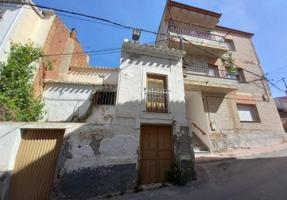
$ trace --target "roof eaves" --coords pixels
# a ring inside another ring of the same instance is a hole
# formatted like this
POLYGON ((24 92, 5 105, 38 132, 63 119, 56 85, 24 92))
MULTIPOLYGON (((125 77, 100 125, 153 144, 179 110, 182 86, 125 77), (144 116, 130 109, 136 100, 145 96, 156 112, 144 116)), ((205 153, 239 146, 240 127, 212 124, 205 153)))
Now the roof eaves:
POLYGON ((99 71, 106 70, 113 71, 117 71, 120 69, 118 68, 110 67, 100 66, 96 67, 78 66, 70 66, 70 70, 73 71, 99 71))
POLYGON ((175 7, 188 10, 207 15, 218 18, 220 18, 222 14, 220 13, 215 12, 192 6, 177 2, 173 1, 168 1, 167 4, 168 7, 175 7))
POLYGON ((254 33, 247 32, 235 29, 222 26, 217 25, 215 28, 221 30, 228 31, 228 32, 237 34, 246 36, 250 38, 254 36, 254 33))

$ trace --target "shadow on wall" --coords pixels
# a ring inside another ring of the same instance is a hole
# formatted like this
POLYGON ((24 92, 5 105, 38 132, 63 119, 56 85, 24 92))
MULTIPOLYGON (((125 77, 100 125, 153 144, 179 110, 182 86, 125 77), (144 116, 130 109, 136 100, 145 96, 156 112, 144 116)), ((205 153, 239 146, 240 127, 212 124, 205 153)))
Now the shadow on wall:
POLYGON ((40 131, 32 130, 23 130, 23 133, 21 135, 21 142, 15 161, 14 168, 13 172, 8 172, 4 173, 1 177, 1 183, 7 184, 5 186, 0 188, 2 199, 11 199, 15 200, 19 199, 23 200, 27 199, 48 199, 52 184, 53 180, 53 176, 55 169, 55 164, 57 160, 59 149, 61 146, 64 130, 62 129, 54 129, 53 131, 47 129, 45 130, 41 129, 40 131))
POLYGON ((70 125, 61 124, 62 127, 71 127, 66 129, 65 137, 63 138, 64 129, 60 132, 49 124, 47 129, 50 133, 44 133, 42 129, 33 129, 34 135, 29 135, 29 133, 23 133, 21 143, 17 155, 12 177, 12 172, 1 172, 0 181, 0 193, 4 200, 13 199, 29 200, 32 199, 48 199, 49 196, 56 199, 84 199, 112 192, 122 192, 134 187, 137 178, 136 161, 136 151, 138 147, 138 142, 134 137, 117 136, 113 137, 111 126, 102 126, 83 124, 68 124, 70 125), (124 152, 129 150, 132 152, 124 152))
MULTIPOLYGON (((112 123, 108 124, 86 123, 88 124, 74 123, 50 124, 37 124, 37 128, 47 127, 51 129, 56 128, 61 128, 66 129, 58 160, 56 169, 52 169, 48 170, 47 164, 51 158, 55 156, 55 151, 48 151, 44 152, 22 168, 16 171, 17 180, 26 180, 28 176, 33 184, 28 184, 24 181, 17 181, 15 186, 11 183, 11 191, 18 190, 15 195, 19 195, 22 199, 33 199, 30 195, 45 194, 42 185, 46 184, 49 189, 48 183, 52 181, 51 177, 55 177, 53 189, 51 195, 51 199, 83 199, 116 192, 123 192, 134 189, 138 184, 138 178, 139 170, 138 166, 140 137, 140 123, 169 124, 173 124, 174 153, 179 160, 188 156, 192 157, 191 140, 188 127, 180 122, 173 121, 183 116, 174 116, 175 111, 185 111, 185 104, 182 102, 169 102, 169 113, 151 113, 145 111, 145 101, 131 101, 117 106, 118 115, 112 123), (139 121, 140 117, 147 114, 145 121, 139 121), (43 177, 45 174, 49 174, 49 176, 43 177), (32 193, 26 191, 34 191, 32 193), (27 187, 34 187, 32 189, 27 187)), ((44 143, 33 143, 32 147, 36 152, 44 143)), ((6 176, 3 182, 7 182, 10 176, 6 176)), ((41 133, 37 135, 41 136, 41 133)))
POLYGON ((69 71, 69 78, 71 79, 75 77, 75 78, 82 79, 89 82, 98 83, 98 84, 103 82, 107 84, 117 84, 118 78, 118 73, 115 69, 115 71, 109 72, 102 71, 97 72, 91 71, 69 71))
POLYGON ((44 98, 46 113, 43 120, 50 121, 65 122, 74 121, 75 116, 80 117, 84 114, 90 106, 93 95, 97 89, 102 86, 80 85, 68 84, 52 84, 46 86, 44 92, 44 98))
POLYGON ((205 94, 203 95, 204 99, 204 109, 205 113, 214 113, 216 114, 222 104, 222 103, 224 99, 224 95, 221 95, 209 93, 210 94, 205 94))
MULTIPOLYGON (((159 67, 166 68, 170 68, 170 63, 166 62, 159 62, 159 60, 166 61, 166 58, 162 58, 156 57, 157 61, 153 62, 152 59, 152 57, 148 56, 145 57, 145 56, 134 53, 131 53, 130 56, 125 56, 125 58, 122 58, 121 63, 125 63, 127 61, 128 66, 132 65, 147 66, 159 67), (138 59, 140 58, 144 57, 143 58, 145 59, 138 59)), ((172 62, 177 62, 175 61, 174 61, 172 62)), ((123 68, 119 69, 122 70, 122 69, 123 68)), ((171 62, 170 60, 169 62, 171 62)))
MULTIPOLYGON (((139 119, 141 114, 143 113, 142 106, 145 102, 134 101, 117 106, 117 116, 113 123, 104 125, 95 123, 84 124, 80 127, 70 132, 67 129, 65 139, 59 161, 58 174, 52 197, 56 199, 83 199, 111 193, 123 193, 129 190, 135 189, 139 183, 139 168, 138 164, 139 160, 140 142, 140 124, 139 119)), ((176 159, 182 161, 182 166, 189 167, 187 156, 192 157, 191 140, 188 127, 186 125, 175 122, 171 113, 148 113, 152 118, 143 123, 166 124, 173 124, 173 130, 174 152, 176 159)), ((170 110, 180 107, 185 106, 184 103, 170 103, 170 110)))

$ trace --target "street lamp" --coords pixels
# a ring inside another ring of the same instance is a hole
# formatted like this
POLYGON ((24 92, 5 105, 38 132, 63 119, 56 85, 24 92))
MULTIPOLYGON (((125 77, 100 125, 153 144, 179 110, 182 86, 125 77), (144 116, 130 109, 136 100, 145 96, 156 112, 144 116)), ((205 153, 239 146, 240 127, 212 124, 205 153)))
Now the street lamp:
POLYGON ((138 29, 133 29, 132 36, 133 41, 138 41, 140 37, 141 33, 141 29, 136 28, 138 29))

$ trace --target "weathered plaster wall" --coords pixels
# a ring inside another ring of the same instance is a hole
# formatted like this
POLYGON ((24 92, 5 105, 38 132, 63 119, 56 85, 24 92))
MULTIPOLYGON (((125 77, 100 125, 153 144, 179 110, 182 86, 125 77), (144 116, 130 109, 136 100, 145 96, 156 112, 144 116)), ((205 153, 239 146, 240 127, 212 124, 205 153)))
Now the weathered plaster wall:
MULTIPOLYGON (((8 152, 5 158, 0 158, 5 173, 13 170, 14 162, 20 142, 20 128, 65 128, 64 140, 58 162, 55 177, 55 184, 52 194, 52 199, 86 199, 90 197, 113 192, 124 192, 135 187, 138 177, 138 169, 140 128, 141 124, 165 124, 172 125, 173 129, 174 150, 176 158, 186 166, 192 166, 190 162, 193 154, 191 147, 191 136, 186 118, 185 101, 180 52, 155 47, 137 46, 125 46, 122 55, 120 71, 118 82, 118 90, 116 106, 99 106, 95 108, 87 119, 88 123, 20 123, 4 124, 0 128, 0 132, 10 136, 2 144, 1 148, 8 152), (145 99, 144 88, 146 88, 146 77, 147 73, 161 74, 167 76, 167 80, 169 92, 169 113, 147 113, 145 109, 145 99), (9 166, 9 161, 13 161, 9 166)), ((46 111, 46 120, 53 121, 66 121, 75 111, 83 114, 91 95, 98 86, 78 81, 78 83, 48 82, 43 95, 46 111)), ((4 176, 2 183, 9 181, 9 176, 4 176)), ((2 193, 8 194, 8 188, 2 189, 2 193)))
POLYGON ((283 142, 285 137, 283 131, 282 125, 278 121, 278 112, 272 112, 274 109, 274 101, 267 102, 259 99, 262 97, 257 97, 257 101, 252 102, 252 104, 256 105, 259 114, 260 122, 256 123, 252 123, 240 122, 237 110, 236 104, 239 100, 235 98, 231 98, 232 96, 224 96, 216 94, 210 93, 206 93, 203 95, 204 99, 204 106, 205 112, 208 122, 213 122, 215 129, 213 131, 209 125, 209 137, 213 146, 211 147, 215 151, 220 151, 233 148, 240 148, 255 147, 267 145, 277 144, 283 142))
POLYGON ((112 124, 104 125, 77 123, 0 123, 0 148, 3 155, 0 159, 0 191, 1 199, 7 199, 9 194, 10 180, 21 139, 21 129, 29 128, 38 129, 49 128, 47 129, 60 128, 65 129, 64 141, 61 150, 57 164, 54 181, 54 186, 52 194, 52 199, 84 199, 95 196, 113 192, 123 192, 134 187, 137 179, 137 168, 136 170, 137 157, 138 139, 131 135, 117 135, 112 124))
POLYGON ((93 95, 99 90, 103 89, 103 84, 108 85, 114 85, 115 88, 117 84, 118 74, 118 70, 111 70, 84 68, 78 68, 74 69, 67 76, 67 80, 62 82, 47 82, 44 89, 43 94, 43 98, 45 106, 45 112, 42 121, 53 121, 57 122, 70 121, 84 118, 89 123, 105 124, 114 122, 115 110, 115 106, 95 106, 90 103, 92 103, 93 95))
POLYGON ((117 85, 118 81, 118 75, 119 73, 118 68, 104 68, 80 67, 70 67, 70 71, 67 75, 67 79, 66 80, 70 82, 87 83, 98 85, 104 85, 102 84, 109 85, 117 85))
MULTIPOLYGON (((264 74, 250 37, 245 36, 231 32, 226 39, 232 39, 234 43, 236 51, 230 51, 235 63, 239 66, 247 70, 254 72, 257 76, 244 70, 243 73, 247 83, 236 82, 236 85, 231 82, 237 91, 227 93, 225 90, 226 95, 220 94, 220 87, 215 91, 207 90, 207 88, 193 87, 199 91, 205 91, 203 98, 204 111, 200 111, 197 107, 189 112, 199 116, 195 120, 203 121, 200 116, 205 115, 207 128, 208 136, 212 144, 211 150, 215 151, 233 148, 238 148, 255 147, 265 145, 277 144, 283 142, 286 137, 284 133, 276 107, 272 99, 270 91, 267 82, 259 78, 264 74), (236 103, 255 104, 259 113, 260 123, 244 123, 240 122, 237 110, 236 103)), ((210 60, 206 55, 188 55, 185 56, 189 63, 201 66, 205 68, 210 60)), ((206 78, 206 84, 212 85, 213 82, 223 83, 221 89, 223 92, 223 85, 227 80, 204 77, 194 75, 191 77, 195 80, 200 80, 206 78)), ((219 58, 216 62, 220 69, 224 68, 219 58)), ((225 31, 217 31, 214 33, 221 35, 226 35, 225 31)), ((198 105, 192 103, 191 98, 191 107, 195 107, 198 105)), ((197 83, 195 82, 186 82, 187 85, 197 83)))
POLYGON ((113 124, 115 119, 115 110, 116 110, 114 105, 98 105, 94 107, 93 108, 91 113, 86 120, 87 123, 91 123, 108 124, 113 124))
POLYGON ((47 38, 49 30, 52 25, 55 16, 49 16, 43 17, 38 13, 30 6, 25 5, 23 6, 18 6, 16 9, 14 3, 11 8, 11 4, 6 4, 6 6, 3 6, 6 10, 0 23, 0 29, 2 34, 0 40, 1 50, 0 57, 0 61, 6 61, 8 55, 10 51, 10 42, 22 43, 33 42, 35 46, 39 47, 43 47, 47 38))
POLYGON ((172 55, 167 55, 172 52, 165 52, 161 48, 144 46, 127 42, 123 46, 120 69, 118 88, 118 94, 116 112, 116 123, 117 129, 122 134, 131 134, 137 136, 139 139, 141 124, 168 124, 173 126, 173 131, 175 147, 175 153, 178 160, 192 159, 192 153, 190 147, 190 138, 191 136, 187 125, 183 81, 181 54, 177 52, 178 56, 172 55), (169 93, 168 113, 151 113, 146 111, 145 100, 146 78, 148 74, 154 74, 166 76, 167 86, 169 93))

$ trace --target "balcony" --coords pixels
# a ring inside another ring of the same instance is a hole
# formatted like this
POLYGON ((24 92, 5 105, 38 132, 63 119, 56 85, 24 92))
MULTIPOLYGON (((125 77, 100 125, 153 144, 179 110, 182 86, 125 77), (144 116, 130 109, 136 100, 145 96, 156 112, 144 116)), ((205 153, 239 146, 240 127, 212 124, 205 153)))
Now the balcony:
POLYGON ((184 63, 183 65, 185 80, 184 78, 185 88, 188 90, 197 90, 209 92, 225 93, 229 93, 230 92, 238 89, 238 85, 239 75, 232 74, 225 70, 219 70, 218 68, 212 67, 206 67, 188 64, 184 63))
MULTIPOLYGON (((178 36, 178 34, 183 35, 185 39, 189 41, 193 44, 203 48, 219 55, 225 54, 224 53, 229 50, 232 50, 230 46, 233 45, 225 41, 224 37, 223 37, 219 35, 204 31, 194 30, 194 28, 190 27, 186 27, 182 25, 176 25, 176 26, 169 24, 169 34, 172 36, 178 36)), ((193 54, 195 52, 200 53, 204 53, 197 48, 185 42, 186 43, 185 48, 185 49, 188 53, 190 50, 193 54)), ((175 47, 179 41, 179 39, 175 37, 176 38, 172 39, 172 40, 174 44, 170 45, 175 47)))
POLYGON ((147 89, 149 90, 145 90, 145 94, 146 110, 147 112, 164 113, 168 113, 168 103, 169 91, 165 89, 147 89))

